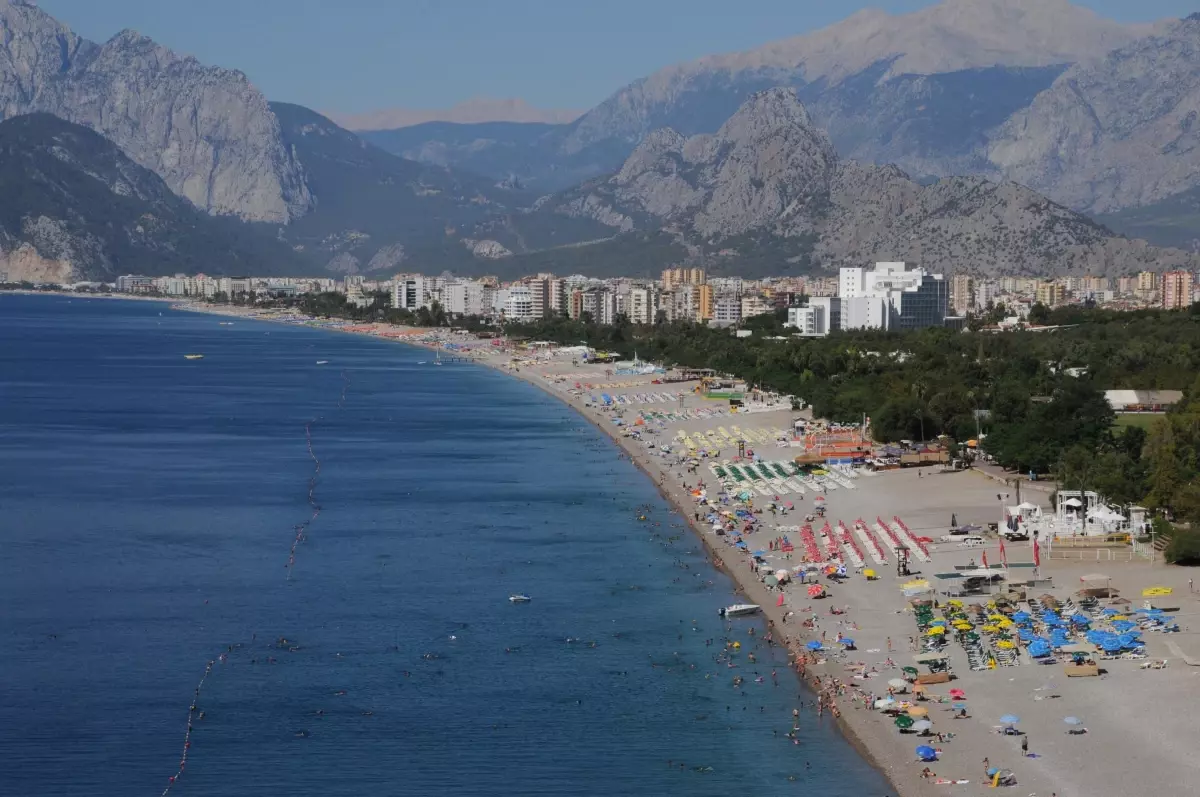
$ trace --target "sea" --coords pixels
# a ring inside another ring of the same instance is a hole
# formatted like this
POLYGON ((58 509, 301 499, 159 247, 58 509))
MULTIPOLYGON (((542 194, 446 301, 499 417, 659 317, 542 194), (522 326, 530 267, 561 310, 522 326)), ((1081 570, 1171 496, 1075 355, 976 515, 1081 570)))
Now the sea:
POLYGON ((738 597, 650 483, 599 430, 542 390, 476 364, 434 363, 426 350, 359 336, 175 310, 166 303, 0 294, 0 795, 84 796, 405 795, 886 795, 890 788, 812 703, 778 651, 764 645, 761 620, 736 620, 728 631, 716 613, 738 597), (794 741, 787 736, 800 701, 807 703, 794 741), (732 663, 716 660, 726 644, 737 641, 732 663))

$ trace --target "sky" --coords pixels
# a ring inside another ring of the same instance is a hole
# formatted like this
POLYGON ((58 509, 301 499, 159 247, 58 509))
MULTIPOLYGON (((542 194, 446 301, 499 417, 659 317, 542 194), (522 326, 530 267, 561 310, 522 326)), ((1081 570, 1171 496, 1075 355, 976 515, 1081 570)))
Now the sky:
MULTIPOLYGON (((520 97, 539 107, 588 109, 627 83, 666 65, 714 53, 745 49, 828 25, 866 6, 901 13, 932 4, 932 0, 539 0, 40 0, 39 5, 83 36, 101 42, 130 27, 177 51, 196 56, 201 62, 242 70, 270 99, 298 103, 326 112, 356 113, 388 107, 441 108, 475 96, 520 97)), ((1074 0, 1112 19, 1132 22, 1184 16, 1200 9, 1196 0, 1074 0)))

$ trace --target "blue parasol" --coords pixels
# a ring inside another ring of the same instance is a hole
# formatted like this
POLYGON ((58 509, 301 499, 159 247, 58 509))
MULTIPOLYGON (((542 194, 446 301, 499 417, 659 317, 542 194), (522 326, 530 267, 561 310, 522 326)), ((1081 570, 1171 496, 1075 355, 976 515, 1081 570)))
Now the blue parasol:
POLYGON ((937 757, 937 751, 933 748, 927 745, 917 746, 915 751, 917 756, 923 761, 934 761, 937 757))
POLYGON ((812 651, 817 651, 822 649, 822 643, 816 640, 814 640, 807 643, 806 648, 812 651))
POLYGON ((1016 724, 1020 722, 1020 717, 1016 715, 1012 714, 1006 714, 1000 718, 1000 723, 1008 725, 1012 725, 1016 724))

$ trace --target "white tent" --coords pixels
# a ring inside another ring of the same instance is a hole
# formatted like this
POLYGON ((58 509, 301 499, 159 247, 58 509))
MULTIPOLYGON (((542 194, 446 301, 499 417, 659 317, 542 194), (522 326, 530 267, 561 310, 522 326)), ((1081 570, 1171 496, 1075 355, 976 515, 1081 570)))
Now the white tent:
POLYGON ((1083 505, 1079 499, 1075 498, 1070 498, 1063 502, 1064 505, 1070 507, 1082 507, 1083 505))

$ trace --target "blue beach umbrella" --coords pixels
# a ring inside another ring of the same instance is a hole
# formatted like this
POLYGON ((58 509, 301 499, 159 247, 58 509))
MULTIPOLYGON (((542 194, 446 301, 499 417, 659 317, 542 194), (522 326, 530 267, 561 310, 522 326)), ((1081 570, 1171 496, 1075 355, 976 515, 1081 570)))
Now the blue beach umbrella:
POLYGON ((816 640, 814 640, 807 643, 806 648, 811 651, 817 651, 822 649, 822 643, 816 640))
POLYGON ((848 647, 855 647, 855 640, 851 638, 844 638, 840 641, 842 645, 848 647))
POLYGON ((1012 725, 1016 724, 1020 722, 1020 717, 1016 715, 1012 714, 1006 714, 1000 718, 1000 723, 1008 725, 1012 725))
POLYGON ((1039 639, 1031 643, 1027 648, 1029 655, 1035 658, 1043 657, 1050 654, 1050 646, 1044 641, 1039 639))
MULTIPOLYGON (((1112 616, 1117 615, 1121 613, 1118 609, 1111 607, 1106 608, 1101 612, 1105 615, 1112 616)), ((1140 609, 1139 609, 1138 612, 1145 611, 1140 609)))
POLYGON ((1080 718, 1072 716, 1064 717, 1064 723, 1074 726, 1082 725, 1084 723, 1080 718))
POLYGON ((917 746, 915 751, 917 756, 923 761, 934 761, 937 757, 937 751, 933 748, 927 745, 917 746))
POLYGON ((766 556, 767 551, 759 550, 758 550, 753 552, 753 556, 758 557, 762 557, 766 556))
POLYGON ((946 626, 947 622, 943 619, 939 618, 931 621, 929 626, 946 626))

